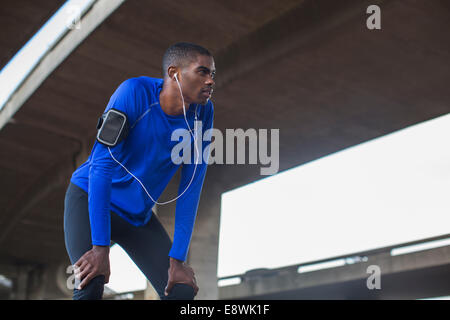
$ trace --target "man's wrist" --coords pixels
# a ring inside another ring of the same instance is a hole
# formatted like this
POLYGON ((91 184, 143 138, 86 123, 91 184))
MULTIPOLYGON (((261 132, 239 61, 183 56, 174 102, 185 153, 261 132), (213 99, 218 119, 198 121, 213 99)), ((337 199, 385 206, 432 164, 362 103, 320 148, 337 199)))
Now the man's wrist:
POLYGON ((93 245, 93 250, 107 252, 109 252, 110 248, 109 246, 103 246, 97 245, 93 245))
POLYGON ((171 257, 170 258, 170 265, 177 264, 182 264, 185 262, 178 259, 171 257))

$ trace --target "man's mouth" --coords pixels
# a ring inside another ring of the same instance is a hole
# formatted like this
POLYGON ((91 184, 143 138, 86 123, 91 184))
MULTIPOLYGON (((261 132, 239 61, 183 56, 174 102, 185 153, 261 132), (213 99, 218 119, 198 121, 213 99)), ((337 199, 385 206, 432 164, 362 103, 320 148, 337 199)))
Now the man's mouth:
POLYGON ((213 89, 204 89, 203 91, 202 89, 202 94, 206 96, 210 97, 213 91, 213 89))

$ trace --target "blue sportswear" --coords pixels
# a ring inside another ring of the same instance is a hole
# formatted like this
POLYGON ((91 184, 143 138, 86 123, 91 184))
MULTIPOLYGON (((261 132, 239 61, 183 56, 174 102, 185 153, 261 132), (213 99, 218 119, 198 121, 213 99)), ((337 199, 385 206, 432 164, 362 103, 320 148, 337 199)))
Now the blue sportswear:
MULTIPOLYGON (((112 95, 104 112, 112 108, 122 111, 127 115, 131 130, 125 139, 110 149, 115 158, 141 181, 153 199, 157 201, 169 182, 180 166, 182 166, 178 195, 184 191, 191 180, 195 168, 193 138, 189 134, 191 154, 190 163, 173 163, 171 156, 173 147, 182 141, 182 136, 173 142, 172 134, 177 128, 188 129, 183 114, 174 116, 168 115, 161 108, 159 97, 164 80, 142 76, 124 81, 112 95)), ((92 245, 109 245, 111 236, 110 211, 114 212, 135 226, 145 225, 151 218, 154 204, 137 180, 112 158, 107 146, 95 141, 88 159, 72 174, 71 181, 88 193, 92 245)), ((169 256, 185 262, 187 256, 195 221, 201 192, 207 168, 209 153, 210 134, 206 134, 204 140, 197 144, 200 154, 192 183, 182 196, 176 200, 175 223, 173 242, 169 256)), ((203 132, 213 127, 213 103, 209 101, 204 105, 191 104, 186 110, 189 127, 194 129, 194 110, 198 106, 198 119, 202 122, 196 129, 203 132)))

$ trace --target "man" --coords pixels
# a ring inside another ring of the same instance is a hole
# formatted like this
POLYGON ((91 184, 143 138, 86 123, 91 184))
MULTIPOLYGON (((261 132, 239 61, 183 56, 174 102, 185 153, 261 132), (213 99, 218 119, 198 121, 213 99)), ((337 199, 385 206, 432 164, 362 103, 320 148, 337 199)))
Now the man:
MULTIPOLYGON (((125 80, 113 94, 98 125, 98 135, 88 160, 73 173, 65 198, 64 227, 66 248, 80 282, 79 287, 74 289, 74 299, 102 299, 104 283, 108 283, 110 274, 109 249, 111 240, 119 244, 147 277, 162 299, 193 299, 198 290, 193 269, 185 264, 207 165, 207 159, 197 159, 179 164, 174 163, 171 150, 180 141, 173 141, 172 134, 175 130, 183 128, 192 133, 199 129, 194 120, 198 119, 203 132, 213 127, 213 105, 210 99, 213 90, 215 71, 214 59, 208 50, 192 43, 178 43, 168 48, 163 58, 164 79, 157 79, 144 76, 125 80), (162 193, 181 164, 181 178, 175 212, 175 226, 173 243, 151 208, 162 193)), ((190 145, 198 146, 193 133, 190 145)), ((208 148, 207 142, 201 142, 201 151, 208 148)))

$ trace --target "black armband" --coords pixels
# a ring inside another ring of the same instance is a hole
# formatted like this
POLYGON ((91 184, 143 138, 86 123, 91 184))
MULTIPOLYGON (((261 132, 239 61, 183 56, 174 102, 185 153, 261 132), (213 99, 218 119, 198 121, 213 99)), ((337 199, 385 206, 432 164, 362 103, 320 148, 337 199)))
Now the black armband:
POLYGON ((97 136, 97 141, 107 146, 114 147, 124 139, 127 137, 129 130, 129 125, 128 120, 126 114, 118 110, 111 108, 98 119, 97 127, 98 131, 97 136))

